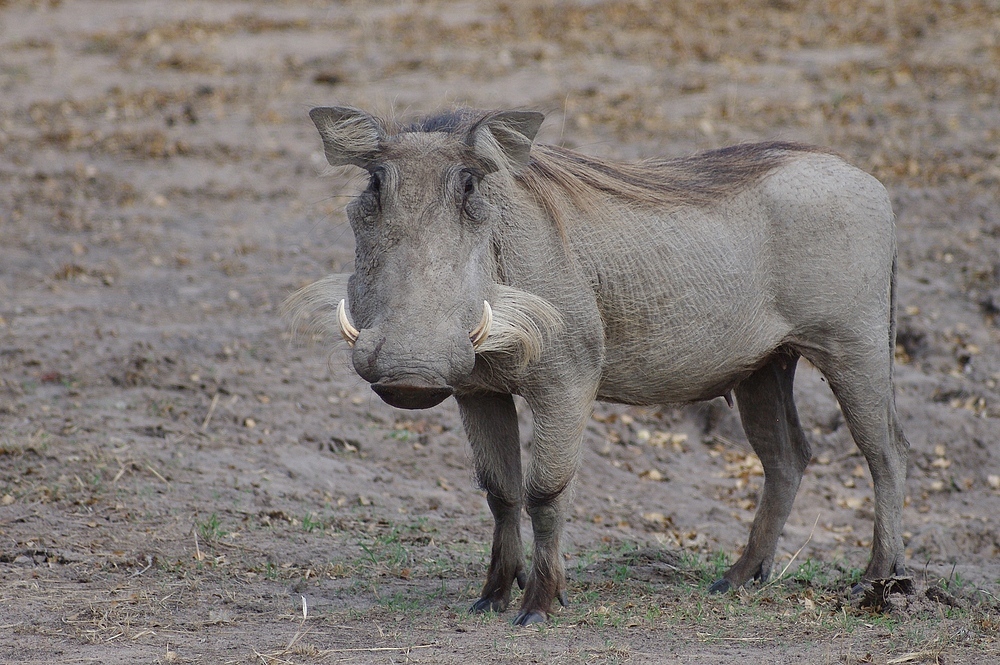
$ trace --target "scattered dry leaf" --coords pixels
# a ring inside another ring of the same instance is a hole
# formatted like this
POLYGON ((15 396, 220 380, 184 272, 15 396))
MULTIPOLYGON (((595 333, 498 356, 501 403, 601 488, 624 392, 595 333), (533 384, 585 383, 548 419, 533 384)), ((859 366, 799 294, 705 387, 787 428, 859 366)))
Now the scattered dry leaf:
POLYGON ((853 510, 860 509, 865 503, 865 499, 858 497, 847 497, 841 499, 837 502, 840 507, 845 507, 853 510))
POLYGON ((659 448, 666 448, 669 444, 676 452, 683 452, 684 448, 683 445, 688 439, 687 434, 679 433, 674 433, 662 431, 656 431, 650 436, 649 441, 650 445, 659 448))
POLYGON ((642 514, 643 519, 649 527, 658 528, 662 529, 672 524, 672 519, 662 513, 653 511, 642 514))

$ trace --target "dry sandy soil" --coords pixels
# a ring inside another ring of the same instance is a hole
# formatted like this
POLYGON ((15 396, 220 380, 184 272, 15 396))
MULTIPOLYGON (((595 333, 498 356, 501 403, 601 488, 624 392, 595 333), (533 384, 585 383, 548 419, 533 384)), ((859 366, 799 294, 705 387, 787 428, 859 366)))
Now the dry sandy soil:
POLYGON ((1000 359, 997 354, 1000 287, 1000 4, 995 0, 778 0, 406 2, 0 0, 0 662, 23 663, 776 662, 1000 663, 1000 359), (328 273, 352 270, 352 238, 341 210, 360 182, 356 173, 328 172, 307 109, 331 102, 406 116, 456 105, 539 108, 549 114, 538 139, 617 159, 671 156, 752 139, 785 138, 830 146, 886 183, 897 211, 900 258, 899 408, 912 450, 905 517, 907 554, 916 589, 876 613, 841 593, 866 562, 873 517, 869 476, 821 375, 806 366, 798 371, 798 402, 815 453, 779 547, 785 579, 711 598, 705 584, 745 541, 763 478, 732 413, 723 402, 648 410, 599 405, 587 434, 583 466, 565 546, 571 603, 544 628, 512 629, 505 616, 467 616, 484 575, 492 524, 452 402, 424 412, 399 412, 382 404, 353 372, 338 340, 294 341, 279 306, 292 291, 328 273))

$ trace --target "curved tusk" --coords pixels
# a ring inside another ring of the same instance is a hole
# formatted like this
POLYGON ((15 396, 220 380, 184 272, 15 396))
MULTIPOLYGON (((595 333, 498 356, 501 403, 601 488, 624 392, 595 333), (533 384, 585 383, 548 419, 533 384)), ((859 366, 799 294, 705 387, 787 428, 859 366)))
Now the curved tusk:
POLYGON ((492 309, 487 300, 483 302, 483 313, 479 323, 470 333, 470 337, 474 350, 478 349, 487 338, 489 336, 493 318, 492 309))
POLYGON ((346 314, 345 307, 345 300, 341 299, 337 309, 337 316, 340 332, 344 340, 352 347, 353 347, 359 335, 359 331, 350 323, 346 314))

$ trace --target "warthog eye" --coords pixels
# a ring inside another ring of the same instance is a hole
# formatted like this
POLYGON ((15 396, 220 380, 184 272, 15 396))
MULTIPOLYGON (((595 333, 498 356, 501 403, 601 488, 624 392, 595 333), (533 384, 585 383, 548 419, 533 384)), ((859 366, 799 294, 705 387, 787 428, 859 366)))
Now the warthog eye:
POLYGON ((476 198, 472 198, 474 193, 475 195, 478 178, 474 173, 466 171, 462 173, 462 178, 461 182, 462 190, 461 211, 465 217, 474 222, 479 221, 480 213, 476 198))
POLYGON ((477 170, 467 169, 461 172, 460 180, 462 191, 461 205, 462 211, 467 217, 474 221, 478 221, 481 216, 481 202, 472 197, 476 192, 478 184, 485 175, 477 170))
POLYGON ((364 215, 373 215, 380 211, 382 206, 382 189, 384 173, 380 167, 370 172, 368 187, 366 191, 359 197, 358 202, 361 209, 364 215))

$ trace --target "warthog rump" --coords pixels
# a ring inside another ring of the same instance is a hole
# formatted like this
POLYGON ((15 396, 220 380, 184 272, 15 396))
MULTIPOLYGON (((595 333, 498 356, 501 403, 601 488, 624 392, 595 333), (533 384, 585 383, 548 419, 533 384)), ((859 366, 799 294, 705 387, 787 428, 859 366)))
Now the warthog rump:
POLYGON ((804 356, 824 373, 873 475, 875 498, 874 537, 866 581, 903 573, 902 514, 907 448, 895 411, 892 365, 895 342, 895 240, 891 207, 885 190, 875 179, 823 150, 786 142, 740 145, 680 159, 619 164, 532 142, 543 115, 525 111, 453 111, 406 126, 391 124, 353 108, 338 107, 311 110, 331 166, 355 165, 369 172, 369 184, 347 208, 357 247, 353 275, 324 278, 291 297, 289 309, 340 332, 351 346, 354 368, 387 403, 404 408, 427 408, 455 395, 495 524, 490 567, 475 612, 506 610, 514 581, 525 589, 516 625, 544 621, 554 599, 565 600, 565 578, 558 546, 570 487, 578 467, 583 432, 595 399, 631 404, 685 403, 735 394, 742 425, 766 472, 763 492, 744 554, 711 588, 716 592, 769 576, 779 538, 811 453, 794 406, 792 386, 797 360, 804 356), (534 417, 534 438, 528 467, 522 471, 514 393, 524 397, 534 417), (529 571, 525 564, 519 522, 523 507, 531 518, 535 546, 529 571))

